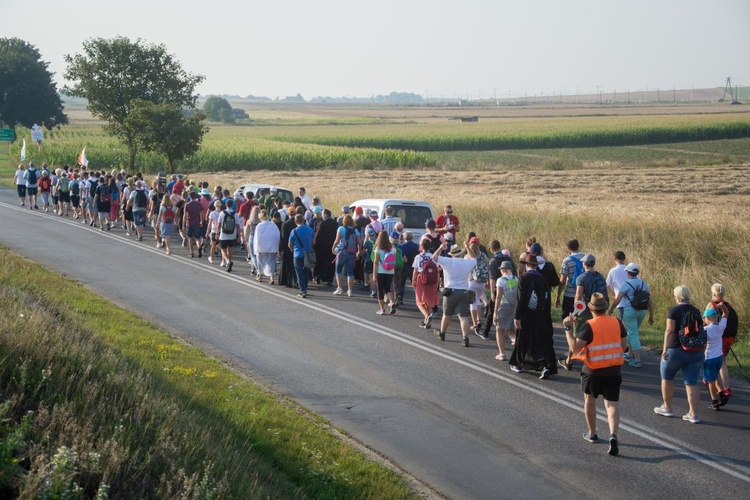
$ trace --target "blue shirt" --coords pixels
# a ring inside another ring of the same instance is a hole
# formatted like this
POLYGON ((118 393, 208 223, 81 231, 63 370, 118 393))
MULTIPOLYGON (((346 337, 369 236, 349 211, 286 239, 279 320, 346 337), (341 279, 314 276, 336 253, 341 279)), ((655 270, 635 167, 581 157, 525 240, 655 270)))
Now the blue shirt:
POLYGON ((305 252, 312 252, 312 241, 314 236, 314 232, 309 226, 304 225, 302 226, 297 226, 292 232, 290 236, 290 240, 293 244, 294 258, 303 258, 305 252))

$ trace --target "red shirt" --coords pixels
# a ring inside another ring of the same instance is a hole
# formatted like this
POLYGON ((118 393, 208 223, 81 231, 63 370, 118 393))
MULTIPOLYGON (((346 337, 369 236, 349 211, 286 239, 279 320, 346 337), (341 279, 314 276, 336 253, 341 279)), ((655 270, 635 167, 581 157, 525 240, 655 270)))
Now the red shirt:
POLYGON ((184 190, 185 189, 184 184, 181 180, 177 180, 179 181, 176 181, 172 189, 172 193, 174 194, 181 195, 184 190))
POLYGON ((246 225, 249 218, 250 212, 253 206, 258 204, 253 200, 248 200, 241 205, 238 212, 240 216, 244 219, 246 225))
MULTIPOLYGON (((455 226, 459 226, 459 219, 455 214, 447 215, 443 213, 436 219, 436 229, 444 228, 448 225, 451 224, 455 226)), ((443 234, 450 232, 453 236, 455 242, 455 236, 456 232, 455 229, 449 229, 451 230, 437 231, 443 234)))

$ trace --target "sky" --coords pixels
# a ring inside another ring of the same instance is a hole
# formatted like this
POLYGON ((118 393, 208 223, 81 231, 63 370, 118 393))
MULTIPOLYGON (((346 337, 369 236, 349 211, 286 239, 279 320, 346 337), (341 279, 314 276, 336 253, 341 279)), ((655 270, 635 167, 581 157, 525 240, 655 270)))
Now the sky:
POLYGON ((254 95, 274 98, 300 94, 306 99, 319 96, 362 97, 406 91, 429 97, 483 99, 525 95, 569 95, 616 91, 723 87, 728 76, 735 85, 750 86, 750 0, 512 0, 314 0, 225 0, 221 2, 134 0, 123 2, 72 0, 64 2, 27 2, 0 0, 0 37, 18 37, 37 46, 61 87, 65 66, 64 55, 79 53, 86 38, 124 36, 166 46, 188 72, 206 76, 197 90, 202 94, 254 95))

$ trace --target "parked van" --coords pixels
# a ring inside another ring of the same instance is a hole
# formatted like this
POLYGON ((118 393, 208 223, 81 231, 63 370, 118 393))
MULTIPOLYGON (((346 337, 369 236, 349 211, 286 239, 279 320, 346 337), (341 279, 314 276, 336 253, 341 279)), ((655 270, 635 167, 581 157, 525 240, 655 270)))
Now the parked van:
POLYGON ((385 217, 385 207, 392 206, 394 210, 393 216, 404 224, 404 229, 410 231, 414 234, 414 238, 417 242, 425 232, 425 222, 429 219, 434 219, 434 214, 431 206, 428 202, 413 200, 389 199, 362 199, 349 204, 353 208, 359 206, 363 208, 363 213, 367 216, 369 212, 373 210, 377 211, 381 220, 385 217))
MULTIPOLYGON (((237 191, 241 191, 246 198, 247 196, 247 192, 252 192, 256 200, 268 195, 272 186, 265 184, 244 184, 237 189, 237 191)), ((295 196, 291 190, 277 186, 277 195, 284 201, 288 201, 292 204, 295 196)))

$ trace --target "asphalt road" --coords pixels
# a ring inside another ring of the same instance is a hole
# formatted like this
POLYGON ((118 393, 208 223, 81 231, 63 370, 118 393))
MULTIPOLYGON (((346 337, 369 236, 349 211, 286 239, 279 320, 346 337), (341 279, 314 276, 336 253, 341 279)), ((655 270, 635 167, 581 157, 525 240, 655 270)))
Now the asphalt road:
MULTIPOLYGON (((254 282, 240 258, 231 274, 203 259, 190 259, 185 249, 176 245, 172 257, 155 248, 151 236, 139 243, 119 229, 104 233, 67 218, 19 207, 13 191, 0 188, 0 243, 55 271, 69 275, 106 298, 222 358, 308 408, 446 496, 454 498, 550 497, 659 498, 664 496, 750 498, 750 426, 747 384, 734 383, 732 402, 718 413, 707 410, 708 398, 704 391, 699 426, 680 420, 687 406, 679 380, 675 401, 676 418, 663 418, 652 413, 660 403, 657 357, 646 357, 644 369, 624 367, 621 400, 620 456, 607 456, 607 444, 590 444, 580 437, 585 430, 578 372, 563 372, 544 382, 532 374, 515 374, 494 359, 496 344, 473 335, 471 348, 463 348, 455 320, 444 343, 417 326, 419 320, 411 294, 395 316, 377 316, 375 302, 360 291, 352 298, 332 296, 332 289, 312 285, 308 299, 298 299, 293 289, 254 282)), ((609 436, 600 403, 599 436, 609 436)), ((562 335, 555 340, 562 353, 562 335)))

